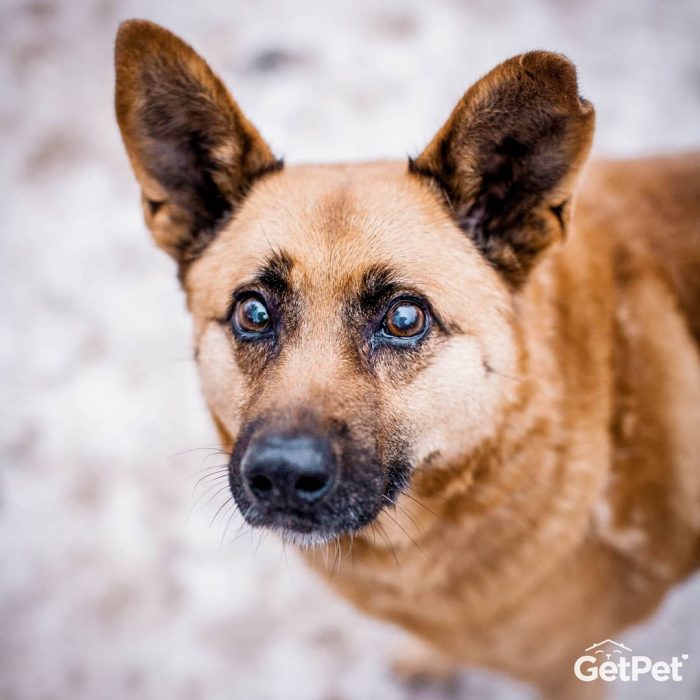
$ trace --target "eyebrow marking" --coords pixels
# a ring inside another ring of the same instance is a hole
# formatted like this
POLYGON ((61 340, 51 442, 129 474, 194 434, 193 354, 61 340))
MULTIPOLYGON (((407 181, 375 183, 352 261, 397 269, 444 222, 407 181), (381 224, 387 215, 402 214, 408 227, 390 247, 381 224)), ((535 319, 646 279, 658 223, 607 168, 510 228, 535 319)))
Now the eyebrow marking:
POLYGON ((367 270, 363 275, 360 284, 360 290, 357 299, 361 308, 366 309, 373 309, 399 292, 401 288, 396 279, 389 268, 383 265, 375 265, 367 270))
POLYGON ((257 273, 245 283, 231 293, 229 305, 224 316, 220 318, 213 318, 216 322, 224 325, 228 324, 236 302, 240 295, 252 285, 256 284, 264 289, 280 303, 287 302, 291 297, 292 290, 290 276, 294 263, 292 258, 287 253, 280 251, 271 254, 258 269, 257 273))
POLYGON ((439 329, 447 336, 465 334, 457 323, 445 321, 422 292, 413 290, 406 284, 387 266, 383 264, 377 264, 366 270, 362 277, 360 284, 360 290, 355 302, 363 313, 368 313, 376 312, 394 297, 405 296, 419 298, 426 307, 432 320, 439 329))
POLYGON ((280 298, 291 290, 290 276, 293 265, 293 261, 289 255, 283 252, 279 252, 271 255, 257 273, 255 280, 262 286, 266 288, 280 298))

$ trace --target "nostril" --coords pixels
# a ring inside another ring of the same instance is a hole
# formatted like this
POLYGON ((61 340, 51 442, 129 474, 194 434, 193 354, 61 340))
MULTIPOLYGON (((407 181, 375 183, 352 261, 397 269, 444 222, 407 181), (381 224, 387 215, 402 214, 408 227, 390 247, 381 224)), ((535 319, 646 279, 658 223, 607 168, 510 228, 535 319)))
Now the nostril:
POLYGON ((294 487, 297 497, 306 502, 313 502, 319 499, 326 491, 330 480, 328 476, 324 475, 302 475, 295 482, 294 487))
POLYGON ((303 434, 290 436, 271 434, 264 434, 248 445, 241 459, 240 472, 248 498, 259 505, 266 512, 291 512, 296 509, 304 511, 314 506, 332 491, 336 482, 337 465, 331 444, 328 440, 303 434))
POLYGON ((260 474, 256 474, 250 479, 249 484, 251 489, 256 496, 260 497, 264 497, 272 491, 273 487, 273 483, 267 476, 260 474))

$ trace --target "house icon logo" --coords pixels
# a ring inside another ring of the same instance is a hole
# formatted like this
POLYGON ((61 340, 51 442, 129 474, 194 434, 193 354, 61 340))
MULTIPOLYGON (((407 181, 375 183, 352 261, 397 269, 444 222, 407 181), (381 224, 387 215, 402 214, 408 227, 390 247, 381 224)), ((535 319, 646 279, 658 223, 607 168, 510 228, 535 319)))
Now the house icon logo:
POLYGON ((591 653, 597 655, 603 656, 608 660, 612 659, 614 654, 622 655, 626 652, 631 652, 632 650, 623 644, 610 639, 607 639, 592 645, 585 650, 586 653, 591 653))
POLYGON ((675 656, 669 661, 652 661, 651 657, 640 655, 633 655, 631 649, 625 645, 612 639, 605 639, 586 648, 584 654, 577 659, 574 664, 574 673, 579 680, 585 682, 600 680, 607 682, 618 681, 622 682, 637 681, 640 677, 650 674, 654 681, 663 682, 670 681, 679 682, 683 680, 681 673, 684 662, 689 658, 688 654, 683 654, 679 657, 675 656))

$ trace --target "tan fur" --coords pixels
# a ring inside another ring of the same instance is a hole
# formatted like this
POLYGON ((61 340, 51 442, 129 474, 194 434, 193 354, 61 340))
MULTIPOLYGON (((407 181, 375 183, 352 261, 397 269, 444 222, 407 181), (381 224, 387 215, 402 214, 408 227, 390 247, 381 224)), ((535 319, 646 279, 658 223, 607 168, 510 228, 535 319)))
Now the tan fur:
MULTIPOLYGON (((688 200, 680 222, 669 221, 663 208, 654 215, 629 208, 620 228, 599 209, 618 208, 621 200, 634 201, 634 179, 619 179, 617 191, 606 186, 612 164, 594 165, 580 192, 577 216, 568 242, 537 269, 526 291, 517 299, 524 363, 513 374, 520 398, 502 417, 499 435, 461 463, 444 465, 449 475, 441 480, 435 464, 418 473, 394 512, 381 516, 377 527, 387 533, 387 540, 371 532, 355 540, 352 561, 344 558, 330 581, 367 612, 390 619, 427 638, 461 663, 488 666, 557 689, 555 694, 570 698, 582 686, 572 679, 572 663, 586 645, 608 637, 650 613, 670 586, 698 564, 698 535, 700 523, 700 462, 698 448, 700 377, 697 348, 667 279, 669 270, 645 258, 658 259, 643 241, 659 230, 685 227, 697 199, 688 200), (575 684, 561 691, 557 675, 575 684), (624 267, 616 260, 625 254, 624 267)), ((665 196, 667 172, 679 168, 676 159, 656 160, 656 198, 665 196)), ((695 158, 694 179, 700 178, 700 158, 695 158)), ((672 263, 690 266, 693 258, 672 263)))
MULTIPOLYGON (((566 204, 564 241, 556 242, 554 217, 546 211, 537 215, 546 225, 527 220, 523 236, 538 259, 515 260, 511 249, 498 248, 491 263, 455 222, 431 179, 401 163, 290 167, 257 180, 226 224, 181 275, 194 321, 194 339, 205 396, 226 448, 232 449, 244 419, 274 410, 290 416, 310 405, 330 419, 372 415, 386 433, 401 425, 412 437, 413 472, 409 488, 368 527, 340 540, 341 558, 307 551, 307 559, 343 595, 372 615, 398 623, 445 656, 429 665, 443 672, 446 663, 492 668, 536 684, 549 696, 566 699, 599 690, 575 681, 571 665, 584 648, 650 615, 670 587, 700 564, 700 224, 700 155, 622 162, 595 162, 587 168, 572 203, 568 198, 590 136, 589 107, 573 102, 566 109, 581 110, 581 137, 571 148, 572 169, 552 192, 550 204, 566 204), (436 340, 420 368, 382 364, 374 377, 360 372, 340 346, 345 324, 338 310, 369 264, 386 263, 434 303, 459 332, 436 340), (291 256, 293 287, 302 290, 306 310, 298 337, 262 381, 241 371, 225 318, 233 290, 248 279, 271 252, 281 250, 291 256)), ((416 162, 422 169, 438 167, 435 150, 416 162)), ((459 197, 475 198, 474 183, 459 197)))

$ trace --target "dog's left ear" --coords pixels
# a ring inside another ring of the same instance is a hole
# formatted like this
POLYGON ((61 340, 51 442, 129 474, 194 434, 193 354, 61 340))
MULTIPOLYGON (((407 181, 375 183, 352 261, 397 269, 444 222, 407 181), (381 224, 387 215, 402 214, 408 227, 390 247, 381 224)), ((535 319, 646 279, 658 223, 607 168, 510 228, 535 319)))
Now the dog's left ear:
POLYGON ((412 172, 429 177, 442 189, 457 223, 471 238, 486 257, 515 288, 522 283, 542 250, 564 235, 569 216, 571 197, 577 175, 588 154, 594 127, 594 111, 590 103, 579 97, 575 66, 562 55, 539 51, 515 57, 503 63, 471 87, 456 107, 446 123, 418 158, 409 162, 412 172))
POLYGON ((173 256, 183 267, 197 255, 213 237, 217 229, 260 176, 282 166, 255 128, 246 118, 223 84, 206 63, 190 46, 165 29, 148 21, 130 20, 120 25, 115 48, 116 85, 115 102, 117 117, 125 145, 137 178, 141 185, 145 219, 157 244, 173 256))

